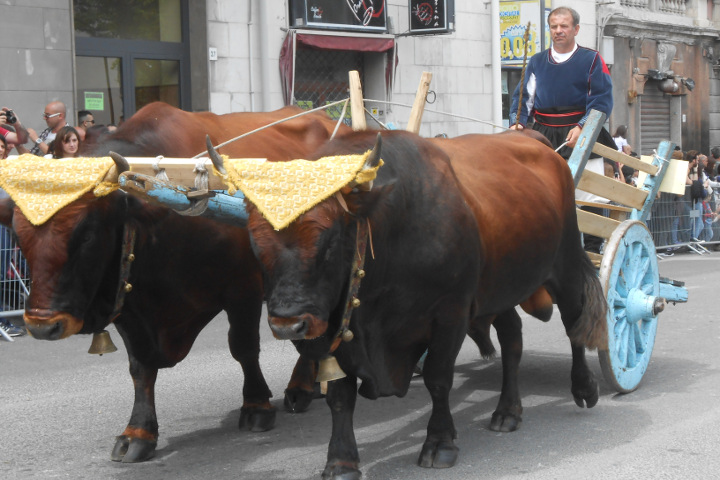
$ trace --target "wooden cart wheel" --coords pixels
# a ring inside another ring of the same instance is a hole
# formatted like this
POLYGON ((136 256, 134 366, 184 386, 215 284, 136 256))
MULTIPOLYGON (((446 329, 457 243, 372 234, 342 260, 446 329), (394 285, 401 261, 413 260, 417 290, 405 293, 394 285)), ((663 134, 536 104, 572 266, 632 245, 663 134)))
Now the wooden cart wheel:
POLYGON ((657 326, 657 315, 665 307, 665 300, 659 297, 659 275, 655 246, 650 233, 642 221, 628 220, 620 224, 608 241, 600 267, 599 276, 608 304, 608 351, 599 351, 599 357, 604 377, 609 384, 621 393, 627 393, 636 389, 645 373, 653 350, 657 326))

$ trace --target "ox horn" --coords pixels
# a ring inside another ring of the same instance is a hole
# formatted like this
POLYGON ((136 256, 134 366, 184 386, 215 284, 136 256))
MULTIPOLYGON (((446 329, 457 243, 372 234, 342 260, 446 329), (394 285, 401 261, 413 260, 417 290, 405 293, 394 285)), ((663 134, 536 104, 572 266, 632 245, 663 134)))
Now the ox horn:
POLYGON ((128 161, 121 155, 115 152, 110 151, 109 155, 115 164, 108 172, 105 176, 104 181, 111 183, 117 183, 119 175, 125 172, 130 170, 130 166, 128 161))
POLYGON ((376 142, 370 154, 366 160, 363 170, 364 170, 376 167, 379 163, 381 158, 382 140, 381 133, 377 133, 376 142))
POLYGON ((118 173, 119 174, 130 170, 130 166, 128 161, 121 155, 115 152, 110 151, 109 155, 113 160, 115 162, 118 173))
POLYGON ((213 164, 218 171, 219 172, 224 175, 227 174, 222 157, 218 154, 213 145, 209 135, 206 135, 206 144, 208 153, 213 164))

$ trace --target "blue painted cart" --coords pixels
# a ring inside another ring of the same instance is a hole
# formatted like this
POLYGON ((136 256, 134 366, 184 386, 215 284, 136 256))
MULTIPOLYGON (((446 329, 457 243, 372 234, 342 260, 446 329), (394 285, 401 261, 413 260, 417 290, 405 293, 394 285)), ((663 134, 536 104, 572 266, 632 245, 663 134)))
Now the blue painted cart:
POLYGON ((669 166, 674 144, 668 141, 661 142, 650 164, 595 143, 606 116, 598 111, 592 111, 570 158, 569 163, 577 188, 610 199, 612 205, 583 203, 590 206, 598 206, 611 211, 609 218, 578 210, 578 221, 581 231, 607 239, 602 255, 588 253, 592 260, 599 265, 599 275, 608 303, 608 350, 598 352, 605 380, 619 392, 628 393, 637 388, 649 364, 658 326, 658 315, 668 303, 687 302, 688 293, 683 283, 660 277, 655 246, 651 235, 645 223, 669 166), (591 151, 647 173, 643 186, 634 187, 584 169, 591 151))

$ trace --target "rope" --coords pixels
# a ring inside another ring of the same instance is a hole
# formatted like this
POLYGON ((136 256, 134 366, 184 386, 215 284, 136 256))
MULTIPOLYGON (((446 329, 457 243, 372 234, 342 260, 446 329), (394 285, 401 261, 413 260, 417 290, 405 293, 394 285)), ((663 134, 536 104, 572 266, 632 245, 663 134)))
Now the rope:
POLYGON ((345 100, 340 116, 333 132, 330 138, 330 140, 334 139, 335 136, 345 116, 348 104, 349 104, 349 98, 345 100))
MULTIPOLYGON (((509 128, 505 126, 501 126, 489 121, 482 120, 477 118, 440 111, 430 110, 425 110, 425 113, 434 113, 463 119, 485 124, 493 127, 508 130, 509 128)), ((365 102, 372 102, 381 103, 412 108, 413 105, 396 102, 387 101, 370 99, 364 99, 365 102)))
POLYGON ((205 159, 197 162, 193 171, 196 175, 194 183, 195 183, 195 189, 199 191, 207 191, 209 186, 208 177, 208 172, 205 166, 205 159))
POLYGON ((170 181, 165 168, 160 167, 160 161, 164 159, 163 155, 158 155, 153 163, 152 167, 155 173, 155 178, 159 180, 164 181, 170 182, 170 181))
MULTIPOLYGON (((348 98, 330 103, 320 107, 302 112, 298 114, 279 120, 241 135, 215 146, 218 149, 240 139, 252 134, 276 125, 311 113, 329 108, 344 102, 348 102, 348 98)), ((194 156, 192 159, 196 159, 207 154, 207 150, 206 150, 194 156)))
POLYGON ((524 81, 526 70, 527 58, 529 39, 529 33, 531 22, 529 21, 526 28, 523 38, 524 44, 524 49, 523 66, 522 66, 520 82, 519 81, 520 88, 517 113, 516 118, 515 127, 519 126, 519 122, 522 106, 522 99, 524 87, 524 81))
POLYGON ((364 111, 377 123, 384 129, 389 131, 389 127, 383 123, 370 112, 367 108, 368 107, 364 107, 364 111))

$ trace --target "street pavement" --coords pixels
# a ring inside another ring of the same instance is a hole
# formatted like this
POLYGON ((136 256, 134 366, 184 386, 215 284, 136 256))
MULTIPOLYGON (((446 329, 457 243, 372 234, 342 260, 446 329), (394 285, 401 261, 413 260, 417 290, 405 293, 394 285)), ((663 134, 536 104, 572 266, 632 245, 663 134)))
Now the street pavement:
MULTIPOLYGON (((354 419, 364 479, 460 480, 465 479, 718 479, 720 468, 717 451, 720 444, 720 358, 717 354, 720 337, 720 252, 708 255, 680 254, 660 261, 660 275, 687 282, 689 303, 669 306, 661 315, 653 357, 638 391, 624 395, 617 394, 604 382, 595 351, 588 354, 590 364, 601 384, 601 396, 596 408, 580 410, 570 396, 570 348, 557 313, 548 324, 523 315, 525 345, 520 382, 524 412, 520 430, 510 433, 491 432, 487 426, 498 399, 501 382, 500 359, 482 360, 471 340, 466 341, 458 359, 451 401, 460 451, 457 466, 444 470, 422 469, 416 465, 430 411, 430 400, 420 376, 413 380, 406 398, 359 399, 354 419)), ((160 372, 156 389, 160 437, 156 458, 141 464, 123 464, 109 461, 114 440, 124 429, 131 412, 133 393, 125 351, 117 331, 110 329, 119 351, 101 357, 87 354, 90 336, 77 336, 52 343, 25 337, 0 344, 0 479, 184 480, 195 479, 318 479, 324 466, 330 431, 330 414, 323 400, 316 400, 307 413, 294 415, 283 412, 282 394, 297 356, 291 343, 273 340, 263 318, 261 363, 279 411, 275 429, 261 434, 237 430, 243 374, 226 347, 227 322, 222 314, 202 332, 188 358, 176 367, 160 372)))

